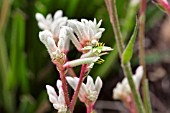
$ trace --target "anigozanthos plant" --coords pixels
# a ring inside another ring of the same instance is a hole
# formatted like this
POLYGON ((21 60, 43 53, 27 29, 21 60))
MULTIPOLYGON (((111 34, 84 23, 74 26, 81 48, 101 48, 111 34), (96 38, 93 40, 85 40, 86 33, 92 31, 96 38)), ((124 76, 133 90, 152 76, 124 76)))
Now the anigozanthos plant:
POLYGON ((103 55, 108 54, 108 52, 114 50, 103 43, 100 43, 99 41, 105 29, 104 28, 100 28, 102 20, 97 23, 95 18, 94 21, 83 19, 81 21, 73 20, 68 20, 67 17, 63 17, 62 14, 63 14, 61 10, 55 12, 53 19, 50 13, 45 19, 42 14, 38 13, 36 14, 36 18, 38 22, 39 27, 43 30, 39 34, 40 41, 45 45, 47 49, 52 61, 56 66, 60 74, 60 80, 57 81, 57 85, 59 92, 59 97, 55 92, 54 88, 48 85, 46 86, 50 101, 58 112, 61 113, 73 112, 76 102, 78 96, 81 101, 86 105, 87 109, 87 113, 91 113, 93 111, 93 107, 98 97, 102 84, 100 77, 97 78, 95 84, 94 83, 92 77, 88 76, 86 86, 83 82, 84 79, 88 74, 93 67, 94 63, 102 64, 105 61, 99 57, 103 55), (82 65, 82 66, 79 78, 77 77, 74 78, 68 77, 67 78, 68 83, 72 86, 75 91, 71 101, 69 97, 66 79, 66 69, 73 67, 78 66, 82 65), (77 49, 78 51, 82 53, 81 57, 72 61, 68 61, 68 56, 70 40, 77 49))

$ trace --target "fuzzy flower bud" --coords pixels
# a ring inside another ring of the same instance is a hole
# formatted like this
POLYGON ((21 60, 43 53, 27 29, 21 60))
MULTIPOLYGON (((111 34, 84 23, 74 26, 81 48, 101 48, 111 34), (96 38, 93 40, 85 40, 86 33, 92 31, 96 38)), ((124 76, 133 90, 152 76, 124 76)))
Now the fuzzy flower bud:
POLYGON ((55 42, 58 42, 59 34, 61 27, 66 25, 67 21, 67 17, 63 17, 63 13, 62 10, 59 10, 55 12, 54 17, 51 16, 53 15, 49 14, 47 15, 46 18, 41 14, 40 13, 36 13, 36 15, 35 15, 37 22, 38 20, 38 25, 41 30, 49 30, 52 34, 53 36, 52 37, 54 38, 55 42))
MULTIPOLYGON (((65 103, 63 90, 62 89, 61 87, 58 87, 59 93, 59 95, 56 94, 55 90, 52 86, 48 85, 46 85, 47 93, 49 97, 49 101, 53 104, 53 106, 57 111, 58 109, 58 113, 66 113, 67 111, 67 107, 65 103)), ((59 80, 58 79, 57 84, 62 82, 59 80)))
MULTIPOLYGON (((81 102, 85 103, 86 105, 90 104, 94 104, 95 103, 97 99, 99 94, 102 87, 102 81, 100 77, 97 77, 96 82, 95 80, 95 84, 91 76, 89 76, 88 75, 86 84, 82 83, 79 93, 79 95, 78 95, 81 102)), ((79 80, 79 78, 75 77, 74 78, 70 77, 66 77, 66 79, 70 86, 71 86, 75 91, 78 84, 79 80)))
POLYGON ((50 31, 46 30, 45 30, 41 32, 40 31, 39 36, 40 40, 46 47, 49 53, 53 63, 56 64, 57 64, 59 70, 60 68, 61 70, 62 65, 65 63, 66 59, 66 55, 64 54, 64 50, 65 50, 63 46, 64 46, 65 41, 62 37, 60 42, 60 40, 59 39, 58 46, 60 47, 57 47, 55 42, 53 38, 52 37, 52 33, 50 31))

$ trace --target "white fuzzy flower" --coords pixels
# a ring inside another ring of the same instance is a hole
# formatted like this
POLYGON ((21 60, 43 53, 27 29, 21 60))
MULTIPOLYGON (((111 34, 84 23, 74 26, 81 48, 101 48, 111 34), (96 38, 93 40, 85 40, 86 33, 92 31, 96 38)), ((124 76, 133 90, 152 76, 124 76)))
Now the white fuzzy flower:
MULTIPOLYGON (((122 99, 130 96, 131 92, 131 91, 127 78, 124 78, 122 82, 117 84, 116 86, 117 87, 113 89, 113 98, 116 99, 122 99)), ((136 88, 139 89, 141 78, 142 80, 143 71, 143 67, 141 66, 139 66, 136 71, 135 75, 133 75, 133 78, 136 88)))
POLYGON ((58 42, 59 35, 60 29, 62 26, 66 25, 67 21, 67 17, 63 17, 63 12, 61 10, 57 10, 59 11, 56 11, 53 18, 52 19, 52 15, 50 14, 47 15, 46 18, 41 14, 40 13, 36 13, 36 20, 38 21, 38 25, 40 29, 44 30, 48 30, 51 31, 52 34, 55 41, 56 42, 58 42))
MULTIPOLYGON (((93 104, 95 103, 97 99, 99 94, 102 87, 102 81, 100 77, 97 77, 96 82, 95 80, 95 84, 91 76, 88 76, 87 78, 87 82, 86 84, 82 83, 79 93, 79 96, 78 94, 80 101, 81 101, 88 105, 89 104, 93 104)), ((74 78, 72 77, 66 77, 66 79, 70 86, 75 90, 76 90, 77 85, 79 81, 79 78, 75 77, 74 78)))
POLYGON ((66 29, 68 33, 67 34, 71 37, 69 37, 70 39, 79 51, 81 51, 82 48, 86 46, 93 46, 98 43, 100 38, 101 38, 102 34, 103 33, 105 29, 104 28, 100 28, 102 20, 99 21, 97 25, 96 20, 95 18, 94 21, 89 20, 89 21, 85 19, 81 19, 81 22, 76 20, 68 20, 68 25, 70 28, 67 27, 66 29))
POLYGON ((57 64, 61 64, 65 63, 66 57, 65 53, 64 55, 65 51, 65 48, 62 46, 64 46, 66 41, 64 40, 66 39, 62 38, 58 41, 58 45, 57 46, 52 36, 52 34, 49 30, 45 30, 41 32, 40 31, 39 36, 40 40, 46 47, 50 55, 53 62, 57 64))
POLYGON ((46 85, 47 92, 49 97, 49 101, 53 104, 53 106, 57 111, 58 109, 58 113, 66 113, 67 111, 67 107, 65 103, 64 96, 64 94, 62 88, 60 84, 61 84, 61 82, 59 79, 57 82, 57 87, 59 91, 59 95, 56 94, 55 90, 52 86, 48 85, 46 85))

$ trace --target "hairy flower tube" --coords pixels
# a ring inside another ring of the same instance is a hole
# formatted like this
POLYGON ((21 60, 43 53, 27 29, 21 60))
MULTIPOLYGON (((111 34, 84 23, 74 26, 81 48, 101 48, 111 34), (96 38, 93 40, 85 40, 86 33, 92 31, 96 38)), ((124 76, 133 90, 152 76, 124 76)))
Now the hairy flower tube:
POLYGON ((68 49, 67 45, 66 45, 68 42, 68 40, 62 37, 59 39, 57 46, 56 45, 56 44, 52 36, 52 33, 50 31, 46 30, 45 30, 41 32, 40 31, 39 36, 40 40, 46 47, 49 53, 53 63, 56 64, 58 68, 62 68, 62 66, 66 61, 66 57, 65 53, 66 49, 68 49))
MULTIPOLYGON (((95 103, 97 99, 99 94, 102 87, 102 81, 100 77, 97 77, 96 82, 95 80, 95 84, 91 76, 89 76, 88 75, 86 84, 82 83, 78 96, 81 102, 85 103, 87 105, 94 105, 94 103, 95 103)), ((66 77, 66 79, 70 86, 75 90, 76 90, 77 85, 79 81, 79 78, 75 77, 66 77)))
POLYGON ((40 13, 36 13, 36 20, 38 21, 38 25, 40 29, 45 30, 49 30, 52 34, 55 41, 56 42, 58 42, 59 35, 60 29, 62 26, 66 25, 67 21, 67 17, 63 17, 63 13, 62 10, 57 10, 59 11, 56 11, 53 18, 52 19, 52 15, 50 14, 47 15, 46 18, 41 14, 40 13))
MULTIPOLYGON (((118 99, 122 100, 126 98, 130 98, 128 97, 131 96, 131 90, 127 80, 127 78, 124 78, 122 82, 117 84, 116 86, 117 87, 113 89, 113 97, 114 99, 118 99)), ((135 75, 133 75, 133 78, 136 88, 139 89, 141 78, 142 80, 143 71, 143 67, 141 66, 139 66, 136 71, 135 75)))
POLYGON ((55 90, 52 86, 48 85, 46 85, 47 92, 49 97, 49 101, 53 104, 53 106, 57 111, 58 109, 58 113, 66 113, 67 111, 67 107, 65 103, 63 90, 61 86, 62 86, 62 84, 60 80, 58 80, 57 83, 57 87, 59 91, 59 95, 56 94, 55 90))

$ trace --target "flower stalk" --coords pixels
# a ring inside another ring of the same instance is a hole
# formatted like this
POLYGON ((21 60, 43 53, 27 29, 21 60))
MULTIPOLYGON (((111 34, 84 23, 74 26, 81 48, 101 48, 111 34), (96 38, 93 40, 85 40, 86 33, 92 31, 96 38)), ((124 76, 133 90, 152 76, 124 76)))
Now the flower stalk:
POLYGON ((146 112, 146 113, 150 113, 152 112, 150 102, 150 98, 149 93, 147 80, 146 75, 146 70, 145 55, 145 46, 144 48, 145 44, 144 46, 145 42, 144 44, 145 40, 145 21, 146 15, 145 17, 146 7, 146 0, 141 0, 140 7, 139 23, 139 59, 140 65, 142 65, 144 72, 143 71, 142 84, 142 92, 144 104, 146 112))
POLYGON ((60 78, 62 82, 62 87, 64 94, 65 101, 67 106, 71 105, 70 104, 70 100, 69 97, 68 88, 66 80, 65 72, 63 68, 60 72, 60 78))
MULTIPOLYGON (((111 0, 105 0, 106 5, 109 13, 110 19, 114 32, 117 45, 119 53, 120 58, 122 58, 122 56, 124 49, 123 39, 120 31, 119 22, 117 13, 116 4, 116 0, 113 0, 113 9, 112 6, 111 0)), ((132 78, 132 72, 131 67, 129 62, 125 64, 123 63, 122 62, 122 66, 124 73, 127 77, 130 87, 132 91, 135 102, 139 113, 145 113, 141 98, 140 97, 139 93, 136 88, 134 82, 132 78)))
POLYGON ((87 105, 86 106, 86 113, 92 113, 93 109, 93 105, 91 104, 87 105))
POLYGON ((83 64, 81 70, 78 84, 74 93, 72 99, 70 106, 70 109, 73 113, 75 106, 78 96, 78 94, 79 92, 84 79, 84 74, 85 76, 86 70, 88 65, 87 64, 83 64))

